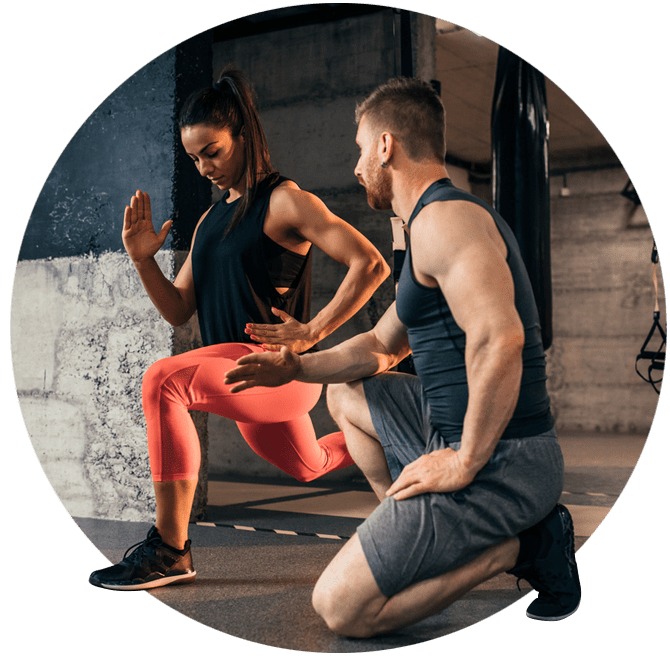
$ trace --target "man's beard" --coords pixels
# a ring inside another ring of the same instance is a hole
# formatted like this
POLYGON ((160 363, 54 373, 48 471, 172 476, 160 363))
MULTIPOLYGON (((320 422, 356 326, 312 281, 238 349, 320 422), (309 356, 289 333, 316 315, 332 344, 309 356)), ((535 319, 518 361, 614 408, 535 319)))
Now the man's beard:
POLYGON ((392 208, 391 202, 392 202, 391 182, 390 175, 381 166, 377 165, 373 171, 370 171, 370 178, 365 184, 367 195, 367 200, 370 207, 376 210, 388 210, 392 208))

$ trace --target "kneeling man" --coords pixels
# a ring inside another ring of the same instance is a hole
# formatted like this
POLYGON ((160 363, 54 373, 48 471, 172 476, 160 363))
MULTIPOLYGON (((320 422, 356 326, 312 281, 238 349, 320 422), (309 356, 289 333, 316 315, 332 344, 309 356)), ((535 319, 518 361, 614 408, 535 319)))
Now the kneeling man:
POLYGON ((332 630, 353 637, 369 637, 414 623, 441 610, 484 581, 504 571, 527 580, 539 593, 526 612, 532 618, 557 621, 574 613, 582 595, 575 560, 573 524, 568 510, 558 503, 563 483, 563 461, 550 409, 539 320, 531 286, 512 232, 497 212, 476 197, 452 186, 445 165, 445 122, 442 101, 428 84, 414 79, 393 79, 373 92, 357 108, 359 159, 355 172, 373 209, 390 209, 407 223, 408 247, 398 287, 397 299, 373 329, 326 351, 299 356, 287 351, 244 356, 225 379, 237 391, 256 386, 275 386, 291 380, 328 383, 329 410, 344 433, 350 453, 380 499, 381 503, 339 552, 317 582, 313 596, 314 607, 332 630), (416 376, 388 371, 412 352, 416 376))

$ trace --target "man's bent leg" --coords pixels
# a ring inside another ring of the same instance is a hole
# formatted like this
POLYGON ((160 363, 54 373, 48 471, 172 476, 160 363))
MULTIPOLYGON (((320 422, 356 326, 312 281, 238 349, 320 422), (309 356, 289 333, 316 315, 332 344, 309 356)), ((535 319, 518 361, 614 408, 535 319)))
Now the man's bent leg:
POLYGON ((373 424, 366 399, 362 381, 356 381, 351 383, 328 385, 327 398, 329 412, 344 434, 350 455, 366 477, 380 501, 384 499, 386 492, 393 482, 388 469, 386 458, 373 424))
POLYGON ((370 637, 395 630, 422 620, 441 611, 481 583, 514 567, 519 551, 519 543, 517 538, 507 540, 485 551, 473 561, 445 574, 415 583, 389 598, 381 592, 369 567, 357 535, 354 535, 332 561, 318 580, 313 593, 313 606, 332 631, 351 637, 370 637))

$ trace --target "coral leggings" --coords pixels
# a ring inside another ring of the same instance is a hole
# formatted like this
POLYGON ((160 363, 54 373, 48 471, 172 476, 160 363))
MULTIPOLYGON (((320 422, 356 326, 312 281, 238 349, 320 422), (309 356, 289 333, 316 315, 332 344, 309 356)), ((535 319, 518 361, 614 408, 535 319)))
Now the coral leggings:
POLYGON ((310 481, 329 472, 352 464, 342 433, 337 432, 318 440, 308 413, 318 401, 322 385, 293 382, 277 388, 258 387, 232 394, 223 381, 225 373, 233 367, 240 356, 254 352, 266 352, 256 344, 228 343, 209 346, 157 361, 145 373, 142 389, 142 399, 147 428, 151 472, 154 481, 197 479, 200 465, 200 442, 189 411, 206 411, 235 421, 248 444, 258 455, 300 481, 310 481))

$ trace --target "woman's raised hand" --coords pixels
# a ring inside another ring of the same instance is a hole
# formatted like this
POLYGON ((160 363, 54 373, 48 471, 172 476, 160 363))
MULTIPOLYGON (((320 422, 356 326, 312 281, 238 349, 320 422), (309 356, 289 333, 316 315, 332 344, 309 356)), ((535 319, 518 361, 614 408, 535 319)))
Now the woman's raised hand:
POLYGON ((130 205, 125 208, 122 238, 124 246, 132 261, 136 263, 154 257, 165 241, 172 225, 172 220, 165 221, 158 235, 155 231, 152 222, 150 198, 148 194, 138 190, 131 200, 130 205))

